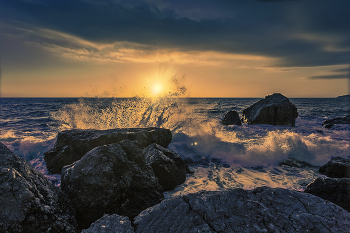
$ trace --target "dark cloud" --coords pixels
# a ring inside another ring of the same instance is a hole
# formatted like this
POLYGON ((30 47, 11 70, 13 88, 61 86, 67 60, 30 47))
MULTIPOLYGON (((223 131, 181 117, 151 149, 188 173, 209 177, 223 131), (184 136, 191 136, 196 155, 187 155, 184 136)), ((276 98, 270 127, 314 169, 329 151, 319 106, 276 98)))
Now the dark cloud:
MULTIPOLYGON (((6 24, 25 29, 44 28, 73 35, 91 42, 110 43, 125 41, 164 48, 170 48, 182 51, 217 51, 221 52, 260 55, 279 58, 278 66, 312 66, 335 65, 343 64, 348 61, 350 50, 350 15, 348 11, 350 7, 350 1, 345 0, 327 1, 286 1, 267 4, 262 1, 248 0, 244 1, 212 0, 175 1, 145 0, 134 0, 130 1, 116 0, 76 0, 64 1, 52 0, 40 1, 0 0, 0 20, 6 24)), ((45 39, 44 43, 51 43, 45 39)))
POLYGON ((310 79, 321 79, 319 80, 326 79, 349 79, 349 76, 346 74, 337 74, 335 75, 329 75, 313 76, 307 78, 310 79))

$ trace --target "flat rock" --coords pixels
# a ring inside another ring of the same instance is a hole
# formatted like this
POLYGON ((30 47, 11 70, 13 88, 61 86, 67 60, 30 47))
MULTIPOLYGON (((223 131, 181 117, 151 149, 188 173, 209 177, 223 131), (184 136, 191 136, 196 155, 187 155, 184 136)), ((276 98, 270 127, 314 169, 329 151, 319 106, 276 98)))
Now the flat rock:
POLYGON ((56 187, 39 172, 34 169, 31 164, 16 155, 7 148, 4 144, 0 143, 0 232, 78 232, 78 227, 74 216, 75 213, 70 202, 64 193, 60 189, 56 187))
POLYGON ((350 212, 350 178, 321 178, 319 177, 307 186, 304 192, 309 193, 324 199, 332 202, 338 205, 346 210, 350 212))
POLYGON ((80 159, 89 151, 95 147, 119 142, 123 140, 138 140, 143 148, 153 143, 156 143, 164 147, 168 146, 172 139, 171 131, 167 129, 153 128, 133 128, 101 130, 94 130, 90 129, 86 130, 77 129, 64 131, 58 133, 57 140, 54 146, 54 148, 44 153, 46 157, 44 157, 48 170, 53 174, 61 174, 62 166, 68 165, 80 159))
POLYGON ((227 125, 240 125, 242 124, 240 119, 239 116, 239 115, 236 111, 232 110, 225 114, 225 115, 222 121, 222 124, 227 125))
POLYGON ((319 168, 319 172, 322 174, 329 176, 327 177, 336 178, 350 178, 350 159, 339 157, 334 157, 327 163, 319 168))
POLYGON ((190 173, 188 166, 181 157, 174 151, 165 148, 159 145, 154 143, 143 149, 143 152, 145 157, 146 163, 152 167, 155 175, 158 179, 159 183, 164 189, 164 191, 172 190, 178 185, 184 183, 186 179, 186 173, 190 173))
POLYGON ((309 194, 278 188, 261 187, 253 190, 234 189, 229 191, 213 192, 208 191, 165 200, 160 203, 141 212, 135 219, 134 224, 135 232, 292 232, 349 232, 350 226, 350 213, 330 202, 309 194))
POLYGON ((135 231, 134 230, 128 217, 120 216, 116 214, 110 215, 107 215, 107 214, 92 224, 91 225, 88 229, 82 231, 81 233, 132 233, 135 231))
POLYGON ((325 120, 322 125, 324 127, 329 129, 330 128, 336 124, 350 124, 350 115, 348 115, 344 117, 332 118, 334 119, 325 120))
POLYGON ((295 120, 298 116, 297 108, 290 102, 288 98, 278 93, 274 93, 273 95, 269 95, 246 109, 243 110, 242 118, 242 122, 249 124, 263 124, 278 125, 295 126, 295 120))
POLYGON ((76 217, 78 224, 82 229, 86 229, 95 221, 100 218, 105 214, 117 214, 127 216, 132 218, 136 216, 143 210, 160 202, 163 198, 163 188, 158 184, 158 180, 155 176, 152 167, 146 164, 141 145, 136 141, 126 141, 97 147, 88 152, 79 160, 70 165, 65 166, 62 171, 61 186, 62 190, 65 191, 73 202, 77 212, 76 217))

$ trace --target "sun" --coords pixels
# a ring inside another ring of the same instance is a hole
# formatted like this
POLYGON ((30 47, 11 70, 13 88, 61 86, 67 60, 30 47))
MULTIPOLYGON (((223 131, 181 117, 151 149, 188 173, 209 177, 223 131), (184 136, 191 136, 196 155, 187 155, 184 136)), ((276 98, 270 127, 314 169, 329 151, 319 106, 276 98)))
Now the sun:
POLYGON ((158 96, 160 93, 161 95, 161 93, 163 89, 162 85, 158 83, 157 83, 153 85, 151 91, 152 89, 152 93, 154 96, 158 96))

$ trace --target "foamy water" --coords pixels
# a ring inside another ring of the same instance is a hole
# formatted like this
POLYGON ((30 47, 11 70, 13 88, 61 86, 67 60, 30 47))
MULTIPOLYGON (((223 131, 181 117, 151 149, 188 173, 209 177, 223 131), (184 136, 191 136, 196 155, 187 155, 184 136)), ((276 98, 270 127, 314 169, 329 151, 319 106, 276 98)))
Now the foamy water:
POLYGON ((322 128, 322 123, 326 118, 341 117, 349 114, 349 107, 348 103, 333 99, 290 99, 298 108, 299 116, 296 121, 296 127, 261 125, 226 126, 221 124, 221 120, 226 112, 230 110, 235 110, 241 115, 243 110, 259 99, 225 99, 163 98, 153 99, 141 98, 107 99, 99 98, 89 99, 8 99, 1 99, 0 140, 18 155, 27 159, 40 171, 58 186, 60 182, 60 175, 51 175, 47 172, 43 158, 43 153, 53 147, 57 133, 62 130, 75 128, 88 129, 101 129, 154 126, 171 129, 173 135, 173 139, 169 147, 189 161, 194 174, 188 175, 186 182, 172 191, 166 193, 166 197, 204 190, 222 190, 235 187, 250 189, 260 186, 281 187, 296 190, 303 190, 307 184, 320 175, 317 167, 327 162, 331 157, 338 156, 346 157, 350 155, 350 129, 349 125, 338 125, 331 129, 322 128), (314 165, 304 168, 300 168, 278 165, 283 161, 292 158, 314 165))

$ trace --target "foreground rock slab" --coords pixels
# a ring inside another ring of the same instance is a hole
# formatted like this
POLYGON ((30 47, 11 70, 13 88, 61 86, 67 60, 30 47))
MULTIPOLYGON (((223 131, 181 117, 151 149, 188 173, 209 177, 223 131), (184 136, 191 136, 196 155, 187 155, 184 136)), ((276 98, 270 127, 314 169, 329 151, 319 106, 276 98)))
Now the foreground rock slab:
POLYGON ((135 219, 134 224, 135 232, 292 232, 348 232, 350 228, 350 213, 330 202, 309 194, 292 191, 278 188, 261 187, 248 191, 241 189, 234 189, 229 191, 219 192, 205 192, 197 194, 190 194, 185 196, 172 199, 167 199, 155 206, 147 209, 140 213, 135 219))
POLYGON ((327 163, 319 168, 319 172, 322 174, 329 176, 327 177, 336 178, 350 178, 350 159, 340 157, 337 157, 333 158, 327 163))
POLYGON ((131 223, 128 217, 120 216, 116 214, 110 215, 105 214, 101 219, 100 219, 92 224, 91 225, 88 229, 82 231, 81 233, 133 233, 134 229, 131 225, 131 223))
POLYGON ((346 210, 350 212, 350 178, 317 178, 311 183, 306 187, 305 192, 308 193, 312 194, 319 197, 332 202, 338 205, 346 210))
POLYGON ((350 115, 348 115, 342 118, 340 117, 324 121, 322 125, 324 127, 329 129, 336 124, 350 124, 350 115))
POLYGON ((167 129, 153 128, 126 128, 124 129, 94 130, 91 129, 87 130, 82 130, 78 129, 63 131, 58 134, 54 148, 45 153, 45 157, 44 157, 48 170, 53 174, 61 174, 62 166, 68 165, 80 159, 89 151, 95 147, 119 142, 123 140, 138 140, 143 148, 153 143, 156 143, 164 147, 168 146, 172 139, 171 131, 167 129))
POLYGON ((279 93, 275 93, 271 95, 264 97, 266 98, 259 101, 248 108, 243 110, 242 118, 242 122, 249 124, 263 124, 278 125, 295 126, 295 120, 298 116, 297 108, 290 102, 288 98, 279 93))
POLYGON ((240 118, 239 119, 239 114, 235 111, 232 110, 227 113, 226 114, 223 119, 222 122, 222 124, 227 125, 240 125, 242 124, 240 118))
POLYGON ((151 206, 158 204, 163 198, 163 188, 158 184, 158 180, 155 176, 151 166, 147 165, 143 154, 141 145, 135 141, 130 141, 126 140, 119 143, 97 147, 85 154, 81 159, 70 165, 65 166, 62 171, 61 186, 62 190, 65 191, 73 202, 77 212, 76 217, 78 224, 82 229, 86 229, 95 221, 100 218, 105 214, 117 214, 127 216, 132 218, 136 216, 143 210, 151 206))
POLYGON ((0 232, 49 232, 53 233, 64 232, 78 232, 78 228, 74 215, 75 213, 70 202, 65 195, 39 172, 34 169, 29 163, 12 152, 4 145, 0 142, 0 232))

